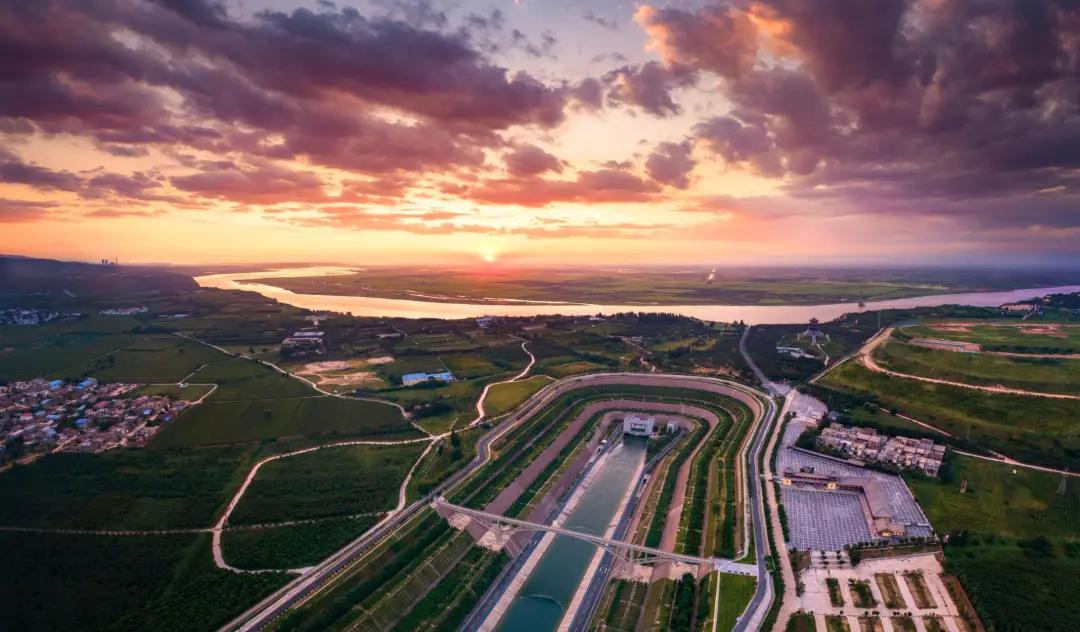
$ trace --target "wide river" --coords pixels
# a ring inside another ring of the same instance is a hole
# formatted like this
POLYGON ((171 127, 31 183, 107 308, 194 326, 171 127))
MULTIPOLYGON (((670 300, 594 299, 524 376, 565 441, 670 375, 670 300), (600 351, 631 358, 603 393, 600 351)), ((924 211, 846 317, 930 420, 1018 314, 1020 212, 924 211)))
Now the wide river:
POLYGON ((951 304, 988 307, 1037 297, 1052 293, 1068 293, 1080 291, 1080 285, 969 293, 943 294, 870 302, 861 308, 852 303, 812 305, 629 305, 607 304, 484 304, 441 302, 359 296, 345 296, 296 293, 279 287, 253 282, 253 279, 276 277, 306 277, 349 273, 347 268, 311 267, 240 273, 217 274, 195 277, 196 282, 205 287, 253 291, 285 303, 310 310, 350 313, 355 316, 456 319, 484 316, 586 315, 632 312, 675 313, 710 321, 730 322, 741 320, 749 324, 775 324, 807 322, 812 317, 826 322, 855 311, 883 309, 903 309, 951 304))
MULTIPOLYGON (((594 544, 566 536, 557 536, 531 573, 499 623, 496 632, 510 632, 524 630, 532 632, 549 632, 557 629, 574 595, 597 548, 594 544)), ((568 529, 602 536, 616 517, 620 502, 630 486, 634 484, 633 475, 644 458, 646 442, 641 439, 627 436, 621 445, 610 454, 596 478, 580 498, 562 526, 568 529)))

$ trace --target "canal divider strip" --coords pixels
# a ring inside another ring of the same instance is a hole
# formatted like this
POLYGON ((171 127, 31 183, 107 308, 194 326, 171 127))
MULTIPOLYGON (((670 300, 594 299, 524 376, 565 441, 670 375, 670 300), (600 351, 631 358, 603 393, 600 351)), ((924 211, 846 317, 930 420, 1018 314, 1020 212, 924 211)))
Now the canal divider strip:
MULTIPOLYGON (((541 537, 539 542, 528 555, 525 560, 482 623, 476 628, 477 632, 490 632, 494 630, 513 602, 518 593, 557 536, 558 535, 547 531, 541 537)), ((559 527, 565 522, 576 507, 581 498, 585 494, 602 470, 607 460, 614 452, 622 447, 621 443, 610 450, 603 451, 591 464, 551 525, 559 527)))
MULTIPOLYGON (((579 582, 578 587, 558 626, 558 632, 569 632, 579 610, 591 586, 605 556, 609 554, 606 550, 598 546, 584 574, 579 582)), ((625 527, 627 519, 626 513, 632 502, 640 485, 642 475, 646 465, 644 452, 631 479, 636 483, 629 485, 620 500, 613 520, 603 534, 606 539, 618 539, 619 527, 625 527)))

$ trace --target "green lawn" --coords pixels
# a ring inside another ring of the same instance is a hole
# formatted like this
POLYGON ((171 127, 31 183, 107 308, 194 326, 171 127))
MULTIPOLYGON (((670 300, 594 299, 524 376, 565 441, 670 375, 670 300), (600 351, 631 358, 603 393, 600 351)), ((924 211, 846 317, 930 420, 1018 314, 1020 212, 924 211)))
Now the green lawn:
POLYGON ((352 446, 334 447, 272 461, 263 466, 232 514, 230 522, 234 524, 247 524, 348 515, 360 513, 385 511, 396 506, 401 482, 424 448, 424 444, 411 444, 402 446, 352 446))
POLYGON ((1080 418, 1080 400, 1065 400, 994 393, 894 377, 872 372, 855 362, 848 362, 829 373, 819 382, 821 386, 875 399, 884 407, 894 409, 968 439, 988 449, 996 450, 1018 459, 1059 466, 1075 461, 1080 451, 1080 435, 1077 431, 1080 418))
POLYGON ((934 350, 890 340, 876 351, 875 358, 885 367, 903 373, 977 385, 992 386, 1000 385, 1039 392, 1080 394, 1080 360, 1049 358, 1024 358, 934 350))
POLYGON ((490 416, 498 416, 513 409, 553 380, 545 376, 534 376, 520 381, 495 385, 490 390, 484 403, 485 415, 490 416))
MULTIPOLYGON (((734 627, 737 617, 741 616, 754 593, 756 585, 756 578, 749 576, 726 574, 720 574, 720 604, 718 613, 717 630, 729 631, 734 627)), ((702 595, 702 599, 708 598, 711 606, 714 594, 702 595)))

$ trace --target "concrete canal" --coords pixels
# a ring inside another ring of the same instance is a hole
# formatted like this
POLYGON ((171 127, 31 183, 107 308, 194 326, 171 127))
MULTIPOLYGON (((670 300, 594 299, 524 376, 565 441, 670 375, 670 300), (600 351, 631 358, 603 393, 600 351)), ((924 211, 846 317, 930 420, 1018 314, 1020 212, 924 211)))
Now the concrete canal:
MULTIPOLYGON (((516 596, 496 629, 500 632, 514 632, 524 630, 532 632, 547 632, 556 630, 579 585, 596 550, 596 545, 565 536, 559 536, 551 543, 516 596)), ((577 501, 562 527, 603 536, 619 512, 621 501, 634 483, 635 474, 644 459, 646 443, 644 439, 626 436, 622 446, 612 451, 594 480, 577 501)))

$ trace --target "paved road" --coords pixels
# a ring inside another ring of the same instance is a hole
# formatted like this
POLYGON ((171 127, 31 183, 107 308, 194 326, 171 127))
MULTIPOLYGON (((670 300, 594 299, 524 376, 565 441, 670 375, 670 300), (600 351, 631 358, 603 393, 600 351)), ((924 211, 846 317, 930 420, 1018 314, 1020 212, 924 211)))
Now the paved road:
MULTIPOLYGON (((261 629, 325 584, 367 553, 385 537, 391 534, 425 507, 434 498, 445 493, 479 468, 490 458, 489 446, 495 440, 533 415, 559 396, 571 390, 595 386, 624 384, 629 385, 693 388, 726 395, 742 402, 759 416, 763 413, 760 392, 743 385, 716 378, 669 374, 602 373, 567 378, 551 384, 538 391, 502 424, 482 437, 477 445, 477 453, 472 461, 422 498, 405 507, 342 549, 257 604, 223 627, 222 630, 250 631, 261 629)), ((760 506, 754 517, 759 574, 764 570, 762 547, 764 542, 759 516, 760 506)), ((771 582, 759 581, 759 589, 751 603, 753 607, 767 597, 761 586, 771 587, 771 582)), ((750 485, 752 506, 758 506, 760 502, 754 485, 750 485)), ((750 480, 758 480, 756 473, 750 480)))

